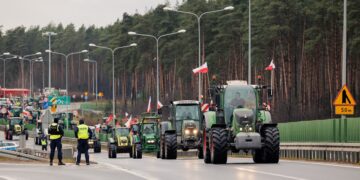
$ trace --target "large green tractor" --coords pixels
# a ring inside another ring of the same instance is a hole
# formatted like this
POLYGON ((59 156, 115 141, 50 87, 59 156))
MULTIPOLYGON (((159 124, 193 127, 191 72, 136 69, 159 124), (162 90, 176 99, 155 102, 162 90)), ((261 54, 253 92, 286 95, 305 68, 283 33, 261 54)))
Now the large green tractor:
POLYGON ((142 142, 142 151, 145 152, 149 153, 153 152, 157 152, 159 158, 159 137, 158 132, 159 132, 158 128, 158 124, 160 120, 160 116, 154 113, 143 113, 140 120, 140 134, 142 142))
POLYGON ((25 135, 25 139, 28 140, 29 135, 28 131, 24 126, 24 122, 22 118, 18 117, 13 117, 9 119, 8 118, 8 123, 5 128, 5 139, 8 140, 13 140, 13 136, 16 136, 25 135))
POLYGON ((132 150, 131 152, 132 146, 130 136, 130 132, 129 128, 123 127, 118 127, 111 130, 110 136, 108 139, 108 157, 111 158, 115 158, 117 157, 117 153, 129 153, 129 156, 132 157, 132 150))
POLYGON ((263 90, 267 88, 265 86, 249 85, 244 81, 228 81, 227 85, 216 86, 211 88, 210 92, 215 103, 208 112, 204 113, 203 136, 202 140, 203 148, 204 163, 225 164, 227 161, 228 150, 235 152, 242 150, 245 152, 252 152, 254 163, 278 163, 279 159, 279 131, 276 123, 272 122, 270 111, 262 107, 263 90))
POLYGON ((160 124, 160 154, 159 154, 162 159, 177 159, 177 149, 180 149, 184 151, 188 151, 190 149, 198 149, 198 157, 200 160, 203 156, 201 145, 201 133, 199 129, 202 125, 202 115, 199 102, 191 100, 172 101, 169 106, 163 107, 162 111, 163 113, 162 120, 163 120, 160 124))

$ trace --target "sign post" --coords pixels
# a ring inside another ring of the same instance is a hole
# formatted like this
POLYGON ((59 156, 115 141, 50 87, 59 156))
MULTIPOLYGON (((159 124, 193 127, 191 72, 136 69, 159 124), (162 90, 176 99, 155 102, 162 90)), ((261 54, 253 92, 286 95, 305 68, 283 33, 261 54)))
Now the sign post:
MULTIPOLYGON (((342 119, 344 120, 344 137, 346 143, 347 141, 347 120, 345 115, 353 115, 355 112, 355 108, 356 102, 349 90, 347 86, 345 84, 338 93, 337 96, 334 101, 333 104, 335 107, 335 114, 338 115, 342 115, 342 119)), ((340 131, 341 132, 341 128, 340 131)), ((341 133, 340 134, 341 137, 341 133)))

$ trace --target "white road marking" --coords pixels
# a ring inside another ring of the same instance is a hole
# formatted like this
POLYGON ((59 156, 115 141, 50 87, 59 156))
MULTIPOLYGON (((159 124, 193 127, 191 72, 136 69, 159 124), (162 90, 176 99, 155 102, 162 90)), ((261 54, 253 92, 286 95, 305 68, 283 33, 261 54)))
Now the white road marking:
POLYGON ((359 166, 351 165, 347 165, 335 164, 330 162, 328 163, 316 162, 300 161, 285 160, 281 160, 281 162, 287 162, 294 163, 307 164, 318 165, 327 166, 338 167, 345 168, 360 169, 360 167, 359 166))
POLYGON ((279 177, 287 179, 300 180, 307 180, 303 178, 301 178, 290 176, 279 174, 273 173, 262 171, 260 171, 252 169, 244 168, 236 167, 236 169, 243 171, 245 171, 253 173, 268 175, 279 177))
POLYGON ((11 180, 16 180, 16 179, 4 176, 0 176, 0 179, 11 180))
POLYGON ((109 163, 98 163, 112 168, 118 170, 128 173, 141 178, 147 180, 157 180, 157 178, 152 177, 144 175, 140 173, 132 171, 128 169, 123 168, 109 163))

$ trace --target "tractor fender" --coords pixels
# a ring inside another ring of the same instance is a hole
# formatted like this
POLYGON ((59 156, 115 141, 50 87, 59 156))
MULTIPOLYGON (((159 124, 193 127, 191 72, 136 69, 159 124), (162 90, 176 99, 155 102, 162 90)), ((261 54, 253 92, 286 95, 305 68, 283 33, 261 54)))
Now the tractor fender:
POLYGON ((115 143, 115 141, 111 136, 109 139, 108 137, 108 142, 111 144, 115 143))
POLYGON ((166 129, 165 134, 175 134, 176 132, 176 130, 167 130, 166 129))
POLYGON ((261 124, 259 128, 259 132, 262 133, 264 129, 266 129, 268 127, 277 127, 277 123, 263 123, 265 124, 261 124))
POLYGON ((225 129, 226 128, 226 124, 212 124, 211 128, 224 128, 225 129))
POLYGON ((160 122, 160 131, 161 135, 165 134, 167 132, 165 131, 173 130, 172 125, 170 121, 163 121, 165 122, 160 122))
POLYGON ((209 129, 214 125, 212 124, 216 124, 216 112, 214 111, 207 111, 209 112, 205 112, 204 115, 204 121, 203 125, 205 129, 209 129))
POLYGON ((262 110, 260 111, 259 112, 260 117, 259 115, 259 117, 261 121, 265 124, 271 124, 272 122, 271 113, 268 111, 262 110))

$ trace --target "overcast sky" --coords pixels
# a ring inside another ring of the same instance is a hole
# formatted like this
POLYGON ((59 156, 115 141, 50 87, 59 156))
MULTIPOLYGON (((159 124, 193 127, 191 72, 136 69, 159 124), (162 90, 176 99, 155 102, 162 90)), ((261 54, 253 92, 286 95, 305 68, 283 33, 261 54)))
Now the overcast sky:
POLYGON ((62 23, 65 25, 71 23, 75 24, 78 27, 83 24, 88 25, 105 26, 111 24, 116 21, 116 19, 121 18, 123 13, 126 12, 133 15, 136 11, 141 14, 144 14, 148 10, 155 7, 159 4, 163 4, 167 1, 174 6, 177 2, 182 2, 183 0, 0 0, 0 27, 2 24, 2 31, 7 30, 21 25, 28 27, 35 25, 40 25, 42 28, 50 23, 56 23, 54 24, 62 23))

